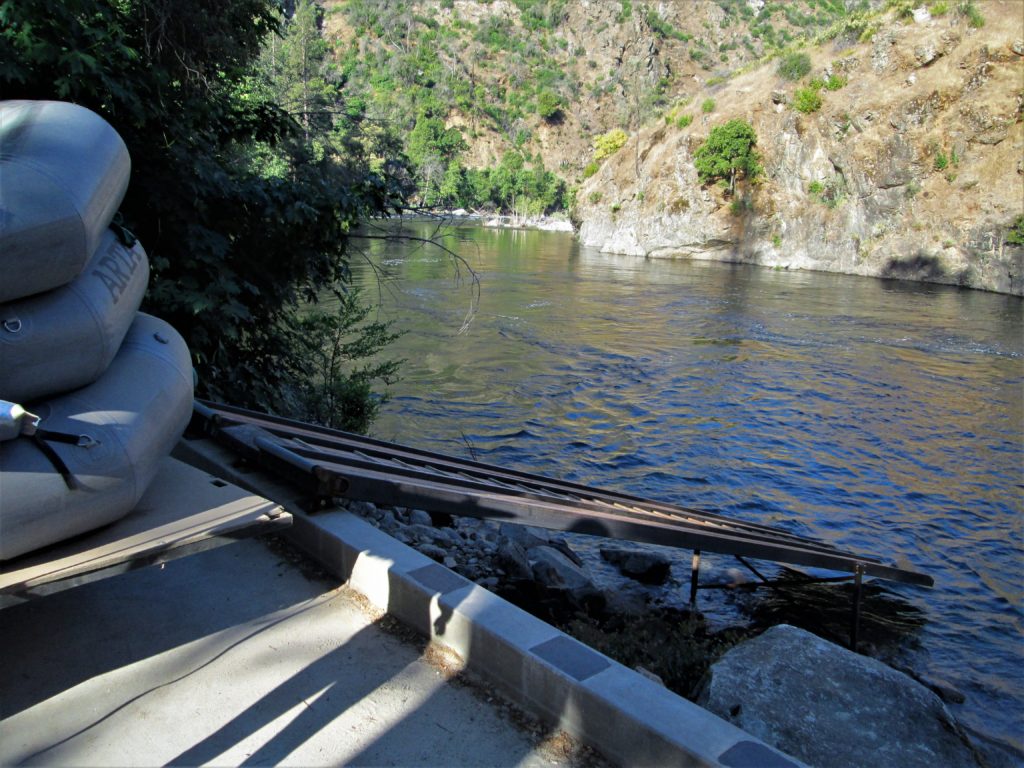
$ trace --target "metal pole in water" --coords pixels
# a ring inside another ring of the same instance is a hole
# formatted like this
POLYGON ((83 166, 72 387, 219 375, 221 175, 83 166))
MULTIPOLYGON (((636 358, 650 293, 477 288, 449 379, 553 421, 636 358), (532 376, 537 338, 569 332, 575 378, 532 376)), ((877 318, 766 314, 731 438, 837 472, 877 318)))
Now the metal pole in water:
POLYGON ((693 553, 691 571, 690 602, 691 608, 695 608, 697 599, 698 581, 701 553, 701 549, 694 549, 693 553))
POLYGON ((853 652, 857 652, 861 608, 862 588, 862 580, 864 572, 864 566, 859 563, 855 566, 854 577, 854 587, 853 608, 850 635, 850 647, 853 652))

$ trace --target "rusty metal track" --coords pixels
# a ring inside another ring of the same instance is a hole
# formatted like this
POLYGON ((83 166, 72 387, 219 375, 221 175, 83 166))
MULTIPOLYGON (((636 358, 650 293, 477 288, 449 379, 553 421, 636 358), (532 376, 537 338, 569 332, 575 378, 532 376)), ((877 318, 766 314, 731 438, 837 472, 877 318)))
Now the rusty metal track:
POLYGON ((865 575, 904 583, 933 586, 930 576, 883 563, 879 559, 839 550, 829 544, 776 529, 719 515, 426 451, 229 406, 197 401, 193 427, 219 440, 249 460, 304 486, 312 501, 341 497, 602 536, 773 561, 845 572, 856 578, 865 575))

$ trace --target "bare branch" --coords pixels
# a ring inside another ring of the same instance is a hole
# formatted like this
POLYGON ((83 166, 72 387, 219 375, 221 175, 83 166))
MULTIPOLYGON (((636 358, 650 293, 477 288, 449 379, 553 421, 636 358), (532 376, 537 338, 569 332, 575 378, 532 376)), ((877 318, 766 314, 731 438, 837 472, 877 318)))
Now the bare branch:
MULTIPOLYGON (((448 235, 443 233, 444 227, 451 221, 450 217, 436 217, 438 220, 432 235, 425 237, 390 231, 375 222, 367 222, 366 226, 370 227, 381 234, 350 233, 350 239, 377 240, 388 242, 417 243, 421 248, 436 247, 451 257, 455 272, 456 285, 462 285, 462 269, 467 270, 470 276, 470 303, 463 321, 457 333, 459 335, 466 333, 477 313, 479 307, 481 288, 479 276, 466 259, 442 241, 448 235)), ((376 274, 380 274, 377 267, 373 265, 376 274)), ((369 263, 369 258, 364 255, 369 263)))

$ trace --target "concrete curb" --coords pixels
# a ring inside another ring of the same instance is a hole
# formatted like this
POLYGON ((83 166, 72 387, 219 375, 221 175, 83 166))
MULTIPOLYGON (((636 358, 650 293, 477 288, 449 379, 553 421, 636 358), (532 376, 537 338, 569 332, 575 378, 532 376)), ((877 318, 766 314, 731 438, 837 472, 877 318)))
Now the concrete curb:
POLYGON ((234 455, 207 441, 184 441, 175 456, 278 502, 295 515, 293 527, 285 534, 291 542, 375 605, 461 658, 469 672, 496 686, 518 706, 591 746, 611 760, 624 765, 725 766, 729 768, 788 768, 803 765, 727 722, 596 651, 421 554, 343 509, 329 509, 309 516, 300 508, 295 490, 269 480, 265 475, 232 469, 234 455))

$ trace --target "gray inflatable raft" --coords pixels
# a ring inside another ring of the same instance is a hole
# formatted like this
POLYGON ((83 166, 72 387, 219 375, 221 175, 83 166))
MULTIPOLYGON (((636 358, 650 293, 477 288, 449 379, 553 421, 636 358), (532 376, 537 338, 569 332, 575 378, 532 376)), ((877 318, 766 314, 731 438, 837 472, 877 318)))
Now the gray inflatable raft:
POLYGON ((0 304, 61 286, 76 278, 96 250, 127 189, 131 164, 125 143, 110 125, 90 110, 69 103, 40 101, 0 101, 0 294, 0 304))
POLYGON ((0 399, 25 404, 44 397, 78 388, 96 381, 110 365, 141 303, 148 282, 149 266, 145 252, 138 241, 129 249, 107 229, 97 250, 83 272, 72 282, 60 288, 0 306, 0 399))
POLYGON ((75 443, 46 442, 47 450, 23 434, 0 442, 0 561, 17 556, 117 520, 134 508, 156 471, 158 465, 180 438, 191 416, 193 391, 190 355, 184 342, 169 324, 140 312, 110 366, 99 380, 84 388, 33 406, 33 411, 40 419, 39 430, 73 436, 75 443), (68 477, 63 477, 57 463, 63 464, 68 477), (47 451, 57 454, 57 462, 47 456, 47 451))

